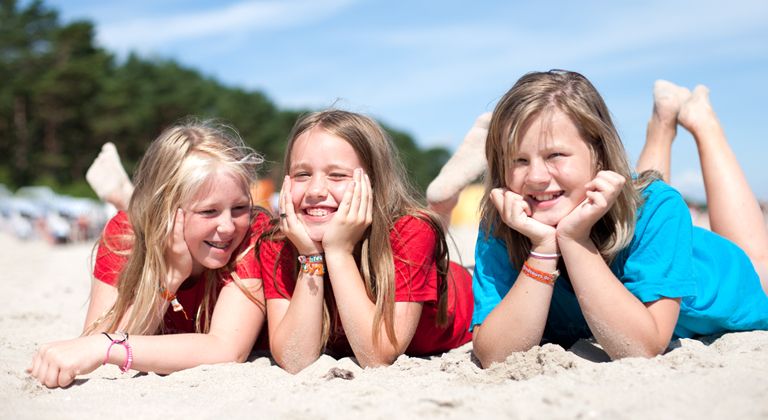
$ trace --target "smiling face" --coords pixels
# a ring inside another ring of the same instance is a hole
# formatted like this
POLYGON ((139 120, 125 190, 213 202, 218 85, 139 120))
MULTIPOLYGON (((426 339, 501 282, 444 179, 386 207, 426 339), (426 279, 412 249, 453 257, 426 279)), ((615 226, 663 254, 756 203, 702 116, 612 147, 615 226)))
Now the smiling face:
POLYGON ((250 226, 250 201, 248 193, 241 180, 228 172, 220 170, 212 176, 184 209, 185 213, 184 228, 184 237, 193 260, 193 275, 199 274, 205 269, 214 269, 221 268, 229 262, 233 253, 242 242, 250 226))
POLYGON ((311 239, 318 242, 322 240, 327 224, 333 217, 342 199, 347 186, 353 179, 354 170, 362 166, 357 154, 351 145, 343 139, 326 131, 322 127, 316 126, 300 135, 293 144, 290 154, 289 174, 291 179, 292 200, 296 214, 306 227, 311 239))
POLYGON ((551 112, 543 112, 533 118, 522 131, 517 149, 508 164, 510 165, 506 173, 506 185, 512 191, 521 195, 531 208, 533 219, 554 227, 586 198, 585 185, 594 178, 596 172, 592 153, 587 143, 572 120, 564 113, 556 109, 551 112))

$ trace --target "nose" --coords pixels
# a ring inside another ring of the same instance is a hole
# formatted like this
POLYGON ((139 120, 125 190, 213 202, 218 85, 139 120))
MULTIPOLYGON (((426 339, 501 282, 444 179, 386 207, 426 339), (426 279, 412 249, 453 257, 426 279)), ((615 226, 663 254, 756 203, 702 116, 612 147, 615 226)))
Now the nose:
POLYGON ((309 197, 314 198, 324 198, 327 194, 327 184, 325 178, 320 176, 313 176, 307 189, 306 193, 309 197))
POLYGON ((218 233, 226 235, 233 233, 235 229, 235 223, 234 225, 233 215, 229 212, 222 212, 218 222, 217 231, 218 233))
POLYGON ((551 174, 548 166, 543 160, 535 159, 530 162, 526 180, 530 184, 535 185, 548 184, 551 178, 551 174))

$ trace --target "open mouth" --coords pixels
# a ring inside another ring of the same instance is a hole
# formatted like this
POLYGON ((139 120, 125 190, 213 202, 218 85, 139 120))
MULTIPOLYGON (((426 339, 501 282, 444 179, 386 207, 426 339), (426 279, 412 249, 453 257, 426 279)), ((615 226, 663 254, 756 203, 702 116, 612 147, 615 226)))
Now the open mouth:
POLYGON ((529 193, 528 197, 533 201, 539 203, 550 201, 558 198, 564 194, 563 190, 558 192, 537 194, 534 195, 529 193))
POLYGON ((307 215, 313 217, 322 218, 330 215, 335 212, 335 209, 324 207, 313 207, 311 208, 307 208, 302 211, 307 215))
POLYGON ((220 242, 216 241, 204 241, 207 245, 211 247, 216 249, 223 250, 227 249, 231 243, 231 241, 220 242))

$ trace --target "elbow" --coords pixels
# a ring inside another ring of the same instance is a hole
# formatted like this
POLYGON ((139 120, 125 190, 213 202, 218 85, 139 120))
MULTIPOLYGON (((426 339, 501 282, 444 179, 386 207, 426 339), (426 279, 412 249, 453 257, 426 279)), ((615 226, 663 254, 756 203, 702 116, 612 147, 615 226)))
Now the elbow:
POLYGON ((272 347, 270 350, 274 360, 277 365, 287 372, 294 375, 300 372, 314 362, 319 358, 319 353, 314 355, 289 355, 288 352, 272 347))
POLYGON ((506 343, 508 346, 502 346, 498 341, 492 340, 479 333, 479 329, 476 328, 473 337, 473 353, 480 363, 481 368, 485 369, 496 363, 503 363, 512 353, 527 351, 534 347, 533 341, 529 342, 515 343, 506 343))
POLYGON ((668 341, 656 342, 638 343, 634 345, 626 344, 617 348, 608 349, 605 345, 606 351, 612 360, 616 360, 624 358, 630 358, 632 357, 649 359, 655 357, 664 353, 668 346, 668 341))
POLYGON ((485 347, 480 345, 480 346, 475 342, 473 345, 473 353, 480 363, 480 368, 486 369, 495 363, 499 363, 505 361, 508 355, 485 347))
POLYGON ((370 357, 360 357, 356 355, 359 365, 363 368, 369 368, 384 367, 392 365, 401 353, 397 353, 393 354, 381 354, 373 355, 370 357))

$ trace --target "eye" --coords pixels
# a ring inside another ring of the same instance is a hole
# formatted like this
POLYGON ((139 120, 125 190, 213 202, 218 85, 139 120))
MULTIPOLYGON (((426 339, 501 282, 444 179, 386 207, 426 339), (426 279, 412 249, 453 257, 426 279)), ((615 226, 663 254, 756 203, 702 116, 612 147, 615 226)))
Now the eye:
POLYGON ((205 209, 201 210, 199 210, 195 213, 208 217, 215 216, 218 214, 218 210, 214 209, 205 209))
POLYGON ((240 215, 245 214, 250 212, 252 206, 243 204, 244 205, 239 205, 232 208, 232 213, 235 215, 240 215))
POLYGON ((518 166, 527 165, 528 163, 528 159, 520 157, 516 157, 518 158, 513 158, 512 163, 514 166, 518 166))
POLYGON ((308 172, 299 172, 292 175, 291 178, 297 181, 304 181, 308 179, 309 179, 310 175, 308 172))
POLYGON ((557 158, 566 156, 564 153, 560 152, 552 152, 546 157, 549 159, 555 159, 557 158))
POLYGON ((333 180, 343 180, 349 178, 349 175, 345 173, 337 172, 333 172, 329 174, 329 178, 330 178, 333 180))

